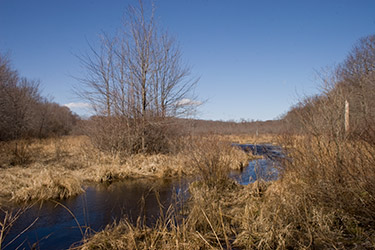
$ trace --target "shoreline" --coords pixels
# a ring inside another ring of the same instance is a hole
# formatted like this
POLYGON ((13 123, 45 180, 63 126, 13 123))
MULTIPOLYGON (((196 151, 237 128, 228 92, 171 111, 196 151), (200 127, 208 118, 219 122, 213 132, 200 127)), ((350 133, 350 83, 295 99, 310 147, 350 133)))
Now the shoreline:
MULTIPOLYGON (((165 155, 161 154, 153 155, 138 154, 124 157, 110 155, 96 150, 90 143, 87 137, 81 136, 68 136, 64 137, 39 140, 11 142, 7 144, 2 143, 2 161, 0 171, 0 183, 3 187, 0 193, 0 205, 6 201, 12 203, 19 204, 31 202, 37 200, 45 200, 54 199, 59 200, 68 198, 84 192, 83 185, 123 180, 156 179, 167 179, 182 176, 193 176, 197 171, 193 166, 194 156, 188 155, 197 153, 183 151, 178 153, 165 155), (23 157, 28 160, 15 166, 11 166, 12 160, 12 155, 19 158, 23 157), (17 149, 22 148, 22 156, 16 155, 12 148, 15 144, 17 149), (3 154, 8 150, 8 156, 3 154)), ((229 161, 232 169, 239 169, 256 157, 234 148, 224 152, 222 157, 229 161)), ((196 148, 197 152, 202 149, 196 148)))

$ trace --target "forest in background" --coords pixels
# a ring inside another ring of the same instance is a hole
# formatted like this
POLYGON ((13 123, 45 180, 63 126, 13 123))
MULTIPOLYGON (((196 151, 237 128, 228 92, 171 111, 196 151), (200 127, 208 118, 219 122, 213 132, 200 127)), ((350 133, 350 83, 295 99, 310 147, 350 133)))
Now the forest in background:
MULTIPOLYGON (((39 82, 20 77, 6 56, 0 55, 0 178, 0 201, 27 202, 38 200, 60 200, 83 193, 83 183, 106 183, 133 178, 172 178, 184 176, 197 176, 201 178, 189 185, 190 197, 184 208, 183 216, 173 208, 152 227, 140 223, 133 225, 126 219, 84 239, 81 248, 168 249, 184 248, 195 249, 319 249, 346 249, 350 248, 371 249, 375 247, 375 41, 375 34, 364 37, 357 42, 342 63, 320 73, 320 94, 304 97, 278 120, 249 122, 202 121, 187 118, 199 104, 192 92, 198 79, 191 77, 189 66, 181 63, 180 52, 173 39, 154 25, 153 12, 147 16, 142 7, 129 7, 130 22, 125 27, 127 32, 112 38, 103 34, 100 49, 91 48, 90 52, 79 59, 87 73, 85 78, 79 79, 82 87, 78 94, 92 105, 97 114, 86 120, 81 120, 68 109, 50 101, 41 95, 39 82), (283 147, 285 156, 278 160, 279 179, 268 182, 261 179, 242 187, 227 176, 230 169, 240 170, 254 157, 232 146, 233 139, 246 138, 246 143, 257 143, 271 133, 273 142, 283 147)), ((1 221, 0 228, 3 232, 12 226, 1 221)), ((4 219, 10 219, 11 213, 5 212, 4 219)))
POLYGON ((40 84, 37 80, 30 80, 19 75, 17 71, 11 67, 10 59, 4 55, 0 55, 0 141, 6 141, 19 139, 36 138, 44 138, 54 136, 58 136, 67 135, 71 133, 79 117, 71 112, 68 108, 55 103, 47 98, 42 96, 40 84))

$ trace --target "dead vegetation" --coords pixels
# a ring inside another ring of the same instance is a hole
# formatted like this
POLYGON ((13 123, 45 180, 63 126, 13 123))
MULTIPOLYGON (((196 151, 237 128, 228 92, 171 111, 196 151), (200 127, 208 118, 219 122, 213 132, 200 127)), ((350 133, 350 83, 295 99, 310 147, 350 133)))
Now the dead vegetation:
POLYGON ((85 239, 82 246, 76 247, 80 249, 231 249, 242 245, 235 242, 237 236, 243 229, 243 222, 246 205, 250 204, 254 207, 259 207, 261 203, 262 195, 269 183, 259 181, 247 186, 241 186, 228 178, 223 178, 214 183, 201 180, 192 183, 189 188, 190 197, 187 203, 181 208, 178 203, 172 204, 169 208, 166 213, 162 213, 154 225, 148 226, 144 224, 140 217, 135 225, 125 218, 117 224, 110 225, 105 229, 97 233, 90 238, 85 239))
MULTIPOLYGON (((181 210, 170 210, 168 214, 161 217, 155 225, 150 227, 139 223, 134 225, 125 220, 102 231, 85 241, 83 249, 210 249, 373 249, 375 245, 375 212, 374 162, 375 150, 369 143, 354 141, 343 141, 338 144, 328 138, 298 137, 283 137, 281 142, 288 147, 288 156, 294 160, 285 160, 280 180, 271 182, 257 181, 247 186, 241 186, 227 178, 208 179, 203 178, 189 185, 190 199, 181 210)), ((210 154, 199 155, 208 158, 200 163, 213 161, 210 154)), ((221 164, 219 159, 216 163, 221 164)))
POLYGON ((6 243, 4 242, 9 233, 11 229, 22 214, 32 207, 32 205, 28 205, 12 211, 7 210, 3 209, 0 205, 0 249, 5 249, 30 228, 37 222, 38 218, 37 218, 29 225, 25 228, 17 235, 12 239, 11 239, 6 243))
POLYGON ((341 154, 343 158, 338 158, 338 149, 334 142, 319 137, 319 140, 306 138, 297 140, 289 138, 288 142, 298 145, 288 152, 293 160, 285 162, 285 168, 281 179, 271 184, 263 194, 261 203, 257 205, 252 202, 247 202, 243 216, 243 229, 234 243, 245 248, 270 249, 282 249, 295 248, 302 249, 317 248, 340 249, 356 248, 365 249, 374 247, 374 194, 375 190, 373 184, 374 177, 374 148, 365 143, 353 142, 346 142, 341 144, 341 154))
MULTIPOLYGON (((63 199, 83 192, 83 186, 91 182, 112 182, 118 180, 140 178, 170 178, 187 175, 201 174, 205 166, 199 170, 196 165, 200 160, 199 155, 203 153, 210 154, 212 159, 218 155, 221 161, 225 162, 225 167, 238 168, 247 164, 251 157, 238 149, 231 147, 229 142, 219 142, 215 139, 190 137, 183 140, 183 145, 178 146, 179 150, 173 154, 135 154, 127 156, 100 151, 92 145, 89 139, 85 136, 75 137, 64 137, 27 141, 28 140, 14 141, 1 144, 1 151, 0 185, 4 188, 0 190, 1 201, 28 201, 40 199, 63 199)), ((216 163, 211 161, 211 167, 217 168, 216 163)))

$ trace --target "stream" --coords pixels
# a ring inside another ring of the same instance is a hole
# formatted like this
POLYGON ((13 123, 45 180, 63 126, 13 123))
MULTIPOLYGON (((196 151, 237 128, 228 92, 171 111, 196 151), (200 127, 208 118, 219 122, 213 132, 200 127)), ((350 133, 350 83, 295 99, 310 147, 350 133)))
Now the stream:
MULTIPOLYGON (((86 192, 75 197, 64 200, 60 204, 50 201, 36 204, 23 213, 13 226, 2 245, 3 249, 33 249, 66 249, 81 241, 85 232, 90 234, 102 230, 108 225, 126 216, 134 224, 139 216, 144 216, 146 225, 152 225, 160 214, 160 203, 165 210, 176 201, 177 196, 180 203, 188 197, 188 180, 160 180, 156 181, 144 180, 125 180, 120 182, 115 182, 109 185, 103 184, 98 184, 86 187, 86 192), (17 238, 20 233, 31 224, 32 226, 17 238)), ((281 150, 277 147, 270 145, 232 144, 240 147, 246 151, 250 151, 255 154, 264 155, 264 159, 251 161, 242 171, 231 171, 228 175, 240 184, 246 185, 260 178, 267 180, 273 180, 277 178, 278 173, 275 167, 275 157, 282 157, 281 150)))

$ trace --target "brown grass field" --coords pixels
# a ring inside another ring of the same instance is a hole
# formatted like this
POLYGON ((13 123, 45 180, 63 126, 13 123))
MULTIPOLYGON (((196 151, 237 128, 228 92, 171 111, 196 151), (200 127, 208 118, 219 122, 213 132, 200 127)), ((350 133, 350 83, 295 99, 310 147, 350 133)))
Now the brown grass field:
POLYGON ((371 249, 375 248, 375 147, 371 144, 356 140, 336 140, 323 136, 316 137, 302 136, 257 137, 229 136, 206 136, 188 140, 185 148, 178 153, 165 155, 145 155, 141 154, 125 157, 101 153, 94 149, 86 137, 67 137, 29 142, 21 141, 1 145, 2 162, 0 171, 1 197, 3 202, 16 201, 27 201, 43 199, 62 199, 83 192, 84 186, 92 182, 101 182, 130 178, 168 178, 180 175, 198 175, 203 177, 189 185, 190 198, 181 211, 180 203, 173 204, 166 213, 160 217, 155 225, 151 227, 144 224, 141 217, 136 225, 132 224, 125 218, 90 237, 83 240, 83 244, 76 247, 82 249, 371 249), (277 181, 267 182, 260 180, 243 187, 227 177, 229 169, 238 168, 247 163, 252 157, 237 149, 230 146, 229 142, 248 143, 256 143, 267 142, 281 145, 286 149, 287 157, 279 168, 280 177, 277 181))
MULTIPOLYGON (((337 141, 324 137, 286 137, 279 138, 279 143, 288 149, 287 153, 291 160, 287 158, 280 169, 280 179, 272 182, 257 181, 247 186, 241 186, 224 176, 214 179, 204 178, 191 184, 189 188, 191 196, 182 213, 172 208, 152 227, 148 227, 140 222, 136 225, 132 225, 125 219, 118 224, 109 226, 104 230, 85 240, 81 249, 375 249, 375 148, 370 144, 360 141, 337 141)), ((202 156, 198 170, 205 164, 208 168, 212 162, 217 162, 217 158, 211 154, 207 153, 202 156)), ((220 164, 226 165, 223 158, 220 164)))
MULTIPOLYGON (((76 195, 84 191, 83 186, 92 182, 104 182, 130 178, 171 178, 184 175, 193 175, 197 169, 192 166, 199 152, 207 152, 207 145, 214 145, 218 139, 187 139, 183 150, 175 154, 161 154, 153 155, 139 154, 128 156, 123 156, 100 152, 92 146, 88 138, 83 136, 69 136, 65 137, 37 140, 21 140, 0 144, 0 184, 2 188, 0 192, 0 204, 12 201, 21 202, 34 200, 61 199, 76 195)), ((245 165, 253 157, 237 149, 231 147, 229 143, 223 142, 211 150, 222 150, 218 154, 221 158, 225 158, 230 168, 238 168, 245 165)))

